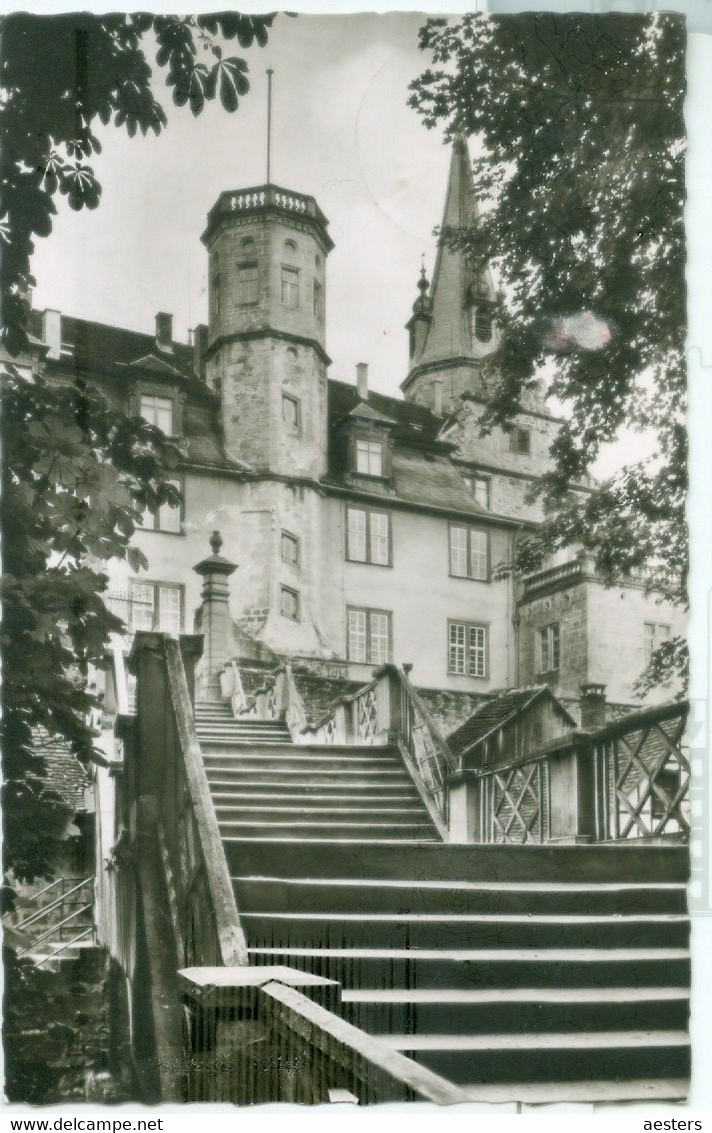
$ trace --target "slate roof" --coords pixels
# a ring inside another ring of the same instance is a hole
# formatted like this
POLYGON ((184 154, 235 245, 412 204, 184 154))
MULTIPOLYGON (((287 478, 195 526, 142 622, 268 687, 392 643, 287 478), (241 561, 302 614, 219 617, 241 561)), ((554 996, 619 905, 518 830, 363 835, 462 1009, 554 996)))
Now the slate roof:
POLYGON ((295 667, 293 673, 295 684, 303 702, 309 726, 313 728, 319 725, 332 714, 340 699, 355 692, 364 685, 364 681, 354 681, 343 678, 329 678, 320 676, 312 672, 302 671, 295 667))
POLYGON ((575 721, 545 685, 537 685, 516 689, 510 689, 483 702, 466 722, 447 737, 451 749, 456 756, 471 749, 487 735, 504 724, 507 719, 522 712, 541 695, 550 695, 559 708, 569 719, 571 727, 575 727, 575 721))
MULTIPOLYGON (((103 372, 117 364, 125 365, 158 353, 155 336, 61 314, 61 343, 72 345, 72 352, 62 358, 65 363, 78 369, 103 372)), ((193 377, 193 348, 185 344, 173 342, 173 353, 166 352, 166 362, 187 377, 193 377)), ((38 337, 42 337, 42 312, 33 310, 31 318, 31 330, 38 337)))
POLYGON ((63 806, 73 814, 86 811, 85 790, 88 784, 88 778, 85 770, 73 754, 65 741, 58 737, 52 737, 43 729, 38 728, 34 730, 33 743, 33 750, 44 759, 46 771, 44 776, 45 790, 57 793, 63 806))
MULTIPOLYGON (((408 441, 420 443, 435 443, 442 421, 427 409, 412 402, 369 391, 368 406, 385 417, 395 421, 394 437, 396 441, 408 441)), ((328 380, 328 404, 329 422, 332 429, 341 421, 348 416, 361 401, 355 386, 334 380, 328 380)))

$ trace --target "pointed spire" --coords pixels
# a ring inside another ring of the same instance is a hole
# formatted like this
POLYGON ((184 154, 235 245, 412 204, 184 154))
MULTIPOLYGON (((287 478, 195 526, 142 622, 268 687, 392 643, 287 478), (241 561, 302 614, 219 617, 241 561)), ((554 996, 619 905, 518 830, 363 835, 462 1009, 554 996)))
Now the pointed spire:
MULTIPOLYGON (((474 284, 483 284, 486 297, 494 299, 494 289, 488 268, 481 273, 474 273, 463 250, 449 247, 441 235, 438 247, 432 285, 428 301, 431 321, 427 332, 411 360, 413 366, 472 356, 471 302, 474 284)), ((479 219, 471 163, 466 136, 461 130, 454 136, 441 230, 456 229, 471 225, 479 219)))

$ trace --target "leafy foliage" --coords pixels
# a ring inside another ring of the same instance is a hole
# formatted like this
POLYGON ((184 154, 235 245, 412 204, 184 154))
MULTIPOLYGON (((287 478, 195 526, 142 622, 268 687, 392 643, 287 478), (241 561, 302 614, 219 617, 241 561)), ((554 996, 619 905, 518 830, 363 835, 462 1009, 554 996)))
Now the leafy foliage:
POLYGON ((84 680, 88 665, 103 665, 109 633, 122 630, 122 621, 107 610, 102 597, 109 581, 100 564, 111 558, 129 558, 134 570, 146 563, 130 541, 145 508, 180 502, 178 490, 163 477, 165 439, 162 432, 142 419, 110 409, 103 396, 80 386, 50 386, 39 377, 32 382, 13 372, 3 379, 2 499, 0 506, 4 543, 4 569, 2 579, 3 624, 0 639, 3 655, 3 785, 6 867, 12 866, 15 877, 28 881, 39 875, 49 877, 58 832, 57 800, 46 795, 42 760, 32 748, 33 730, 38 727, 65 738, 83 763, 96 757, 89 714, 99 704, 84 680))
MULTIPOLYGON (((411 102, 429 129, 442 123, 449 138, 459 131, 478 137, 482 153, 474 165, 476 192, 489 206, 472 228, 442 234, 454 245, 465 248, 476 264, 493 261, 504 289, 494 311, 504 333, 493 367, 495 393, 481 423, 484 429, 507 420, 531 382, 546 374, 550 391, 570 415, 552 447, 553 468, 537 487, 546 518, 536 541, 523 544, 517 566, 532 569, 553 549, 575 545, 593 552, 606 582, 644 570, 649 587, 678 603, 686 601, 687 543, 684 511, 686 481, 684 228, 684 22, 674 15, 562 15, 531 13, 515 16, 468 15, 458 20, 429 18, 420 32, 420 46, 434 61, 412 85, 411 102), (585 481, 601 450, 627 427, 655 437, 654 453, 583 494, 572 494, 570 484, 585 481), (585 315, 605 331, 597 345, 565 342, 556 330, 585 315)), ((684 648, 680 640, 666 649, 667 665, 684 669, 684 648)))
POLYGON ((103 148, 95 131, 97 123, 124 128, 130 135, 162 132, 167 117, 154 92, 155 78, 145 50, 154 42, 156 65, 164 71, 176 106, 188 105, 196 116, 207 102, 219 97, 224 109, 233 113, 249 89, 248 64, 241 56, 223 56, 223 41, 237 40, 241 48, 265 45, 275 15, 248 15, 226 12, 196 16, 167 16, 142 13, 96 15, 81 13, 45 17, 16 13, 0 20, 1 51, 0 70, 3 110, 0 120, 0 151, 2 155, 2 190, 0 238, 3 242, 2 341, 12 356, 27 348, 28 288, 34 284, 29 265, 36 238, 50 235, 58 194, 65 197, 73 210, 94 209, 100 204, 101 188, 90 161, 103 148))

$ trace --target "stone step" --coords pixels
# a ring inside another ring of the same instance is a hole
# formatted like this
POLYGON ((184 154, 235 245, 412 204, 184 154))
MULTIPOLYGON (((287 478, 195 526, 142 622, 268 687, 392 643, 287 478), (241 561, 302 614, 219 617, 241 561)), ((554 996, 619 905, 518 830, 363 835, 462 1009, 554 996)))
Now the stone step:
POLYGON ((248 876, 241 873, 232 879, 238 890, 238 907, 254 911, 285 911, 308 908, 316 912, 358 912, 364 914, 384 912, 429 913, 591 913, 604 914, 685 913, 687 888, 678 882, 661 885, 641 883, 584 883, 443 881, 387 880, 363 877, 343 878, 304 878, 248 876))
POLYGON ((412 1058, 455 1083, 488 1082, 547 1082, 601 1078, 605 1079, 649 1077, 683 1077, 690 1073, 690 1047, 688 1034, 682 1030, 625 1030, 588 1032, 572 1031, 560 1033, 525 1035, 514 1034, 436 1035, 381 1035, 380 1041, 412 1058))
POLYGON ((379 823, 391 819, 395 821, 419 819, 421 821, 429 821, 425 808, 421 805, 399 806, 394 805, 375 807, 351 806, 307 803, 299 805, 284 805, 267 802, 261 805, 247 805, 219 799, 213 795, 215 809, 220 822, 245 819, 251 821, 276 821, 293 816, 295 820, 314 822, 328 821, 343 818, 347 821, 359 821, 367 824, 372 821, 379 823))
POLYGON ((243 751, 225 752, 218 754, 204 753, 204 764, 207 770, 213 771, 217 768, 229 770, 241 770, 247 773, 268 771, 273 772, 296 771, 303 775, 310 775, 316 772, 355 772, 397 771, 405 778, 406 772, 399 767, 396 760, 387 758, 370 761, 333 757, 293 755, 278 751, 270 744, 269 749, 263 753, 257 752, 250 748, 243 751))
POLYGON ((251 754, 248 745, 233 745, 229 745, 224 752, 209 751, 205 756, 206 762, 221 758, 237 761, 264 761, 272 755, 286 766, 313 766, 328 769, 331 764, 346 769, 390 767, 403 768, 402 758, 391 749, 385 747, 367 748, 330 745, 330 746, 282 744, 274 744, 274 753, 267 753, 260 749, 251 754))
POLYGON ((296 878, 398 880, 427 879, 431 882, 460 882, 464 879, 478 882, 547 882, 555 884, 606 882, 618 884, 649 882, 652 877, 660 884, 688 882, 689 860, 687 846, 562 846, 540 845, 510 846, 438 844, 402 845, 386 855, 377 844, 365 846, 356 856, 350 846, 330 844, 328 837, 321 846, 313 843, 300 847, 291 845, 288 853, 275 841, 242 848, 237 857, 226 847, 232 872, 236 874, 296 878))
POLYGON ((460 1084, 461 1088, 471 1101, 489 1104, 499 1104, 515 1100, 526 1105, 569 1103, 589 1104, 610 1102, 619 1103, 634 1101, 678 1101, 687 1099, 691 1083, 687 1077, 675 1078, 665 1076, 655 1079, 646 1077, 623 1080, 610 1078, 593 1081, 589 1078, 561 1082, 515 1082, 460 1084))
POLYGON ((387 822, 353 821, 339 820, 327 821, 278 819, 274 821, 241 819, 237 820, 219 818, 220 833, 223 838, 233 838, 237 835, 245 835, 260 838, 268 837, 322 840, 326 836, 333 840, 370 841, 387 836, 391 839, 423 840, 427 841, 437 837, 429 821, 392 820, 387 822))
POLYGON ((673 1029, 685 1030, 689 1016, 689 990, 684 988, 629 988, 542 988, 481 990, 471 989, 345 989, 342 994, 342 1013, 353 1024, 377 1035, 399 1032, 421 1034, 467 1034, 520 1032, 534 1034, 571 1031, 673 1029))
POLYGON ((410 792, 402 788, 389 793, 375 788, 373 793, 359 793, 358 787, 352 791, 344 788, 338 793, 324 790, 321 786, 314 786, 310 789, 302 787, 290 792, 284 792, 284 783, 275 783, 273 790, 264 790, 263 785, 257 784, 248 789, 244 784, 236 788, 232 783, 212 780, 211 793, 216 806, 232 802, 236 805, 258 805, 267 803, 282 806, 328 807, 341 805, 350 806, 357 805, 364 809, 410 806, 414 804, 422 806, 419 794, 414 789, 410 792))
POLYGON ((630 987, 634 972, 636 985, 651 987, 687 987, 690 980, 690 956, 688 950, 679 948, 609 948, 507 949, 369 948, 283 945, 254 946, 247 940, 254 963, 290 964, 310 973, 338 980, 345 988, 382 987, 430 989, 451 988, 490 990, 522 988, 630 987))
POLYGON ((654 915, 611 917, 605 915, 461 914, 370 914, 365 918, 362 913, 343 914, 315 913, 310 911, 260 913, 243 911, 241 915, 250 941, 256 945, 269 942, 276 946, 309 946, 319 940, 339 946, 367 949, 436 949, 479 948, 483 949, 552 948, 565 949, 658 947, 663 948, 685 948, 689 940, 689 919, 683 915, 654 915))
POLYGON ((321 792, 326 790, 374 792, 408 789, 411 782, 405 771, 326 771, 317 769, 299 770, 279 767, 278 771, 236 767, 218 764, 213 766, 206 761, 206 775, 211 786, 234 786, 240 790, 272 788, 321 792))

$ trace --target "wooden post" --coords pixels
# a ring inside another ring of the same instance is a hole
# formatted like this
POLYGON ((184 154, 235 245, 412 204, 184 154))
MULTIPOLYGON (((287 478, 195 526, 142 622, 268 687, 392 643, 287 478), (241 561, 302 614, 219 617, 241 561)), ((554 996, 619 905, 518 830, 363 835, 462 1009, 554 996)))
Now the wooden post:
POLYGON ((480 829, 480 794, 482 785, 477 776, 471 772, 464 771, 449 778, 446 787, 448 794, 448 811, 449 843, 470 844, 483 841, 480 829))
POLYGON ((221 700, 220 674, 230 658, 230 623, 228 578, 237 570, 237 565, 222 557, 219 553, 223 542, 218 531, 214 531, 210 541, 212 555, 198 563, 193 569, 203 578, 201 620, 201 627, 204 639, 203 667, 199 680, 198 700, 221 700))

